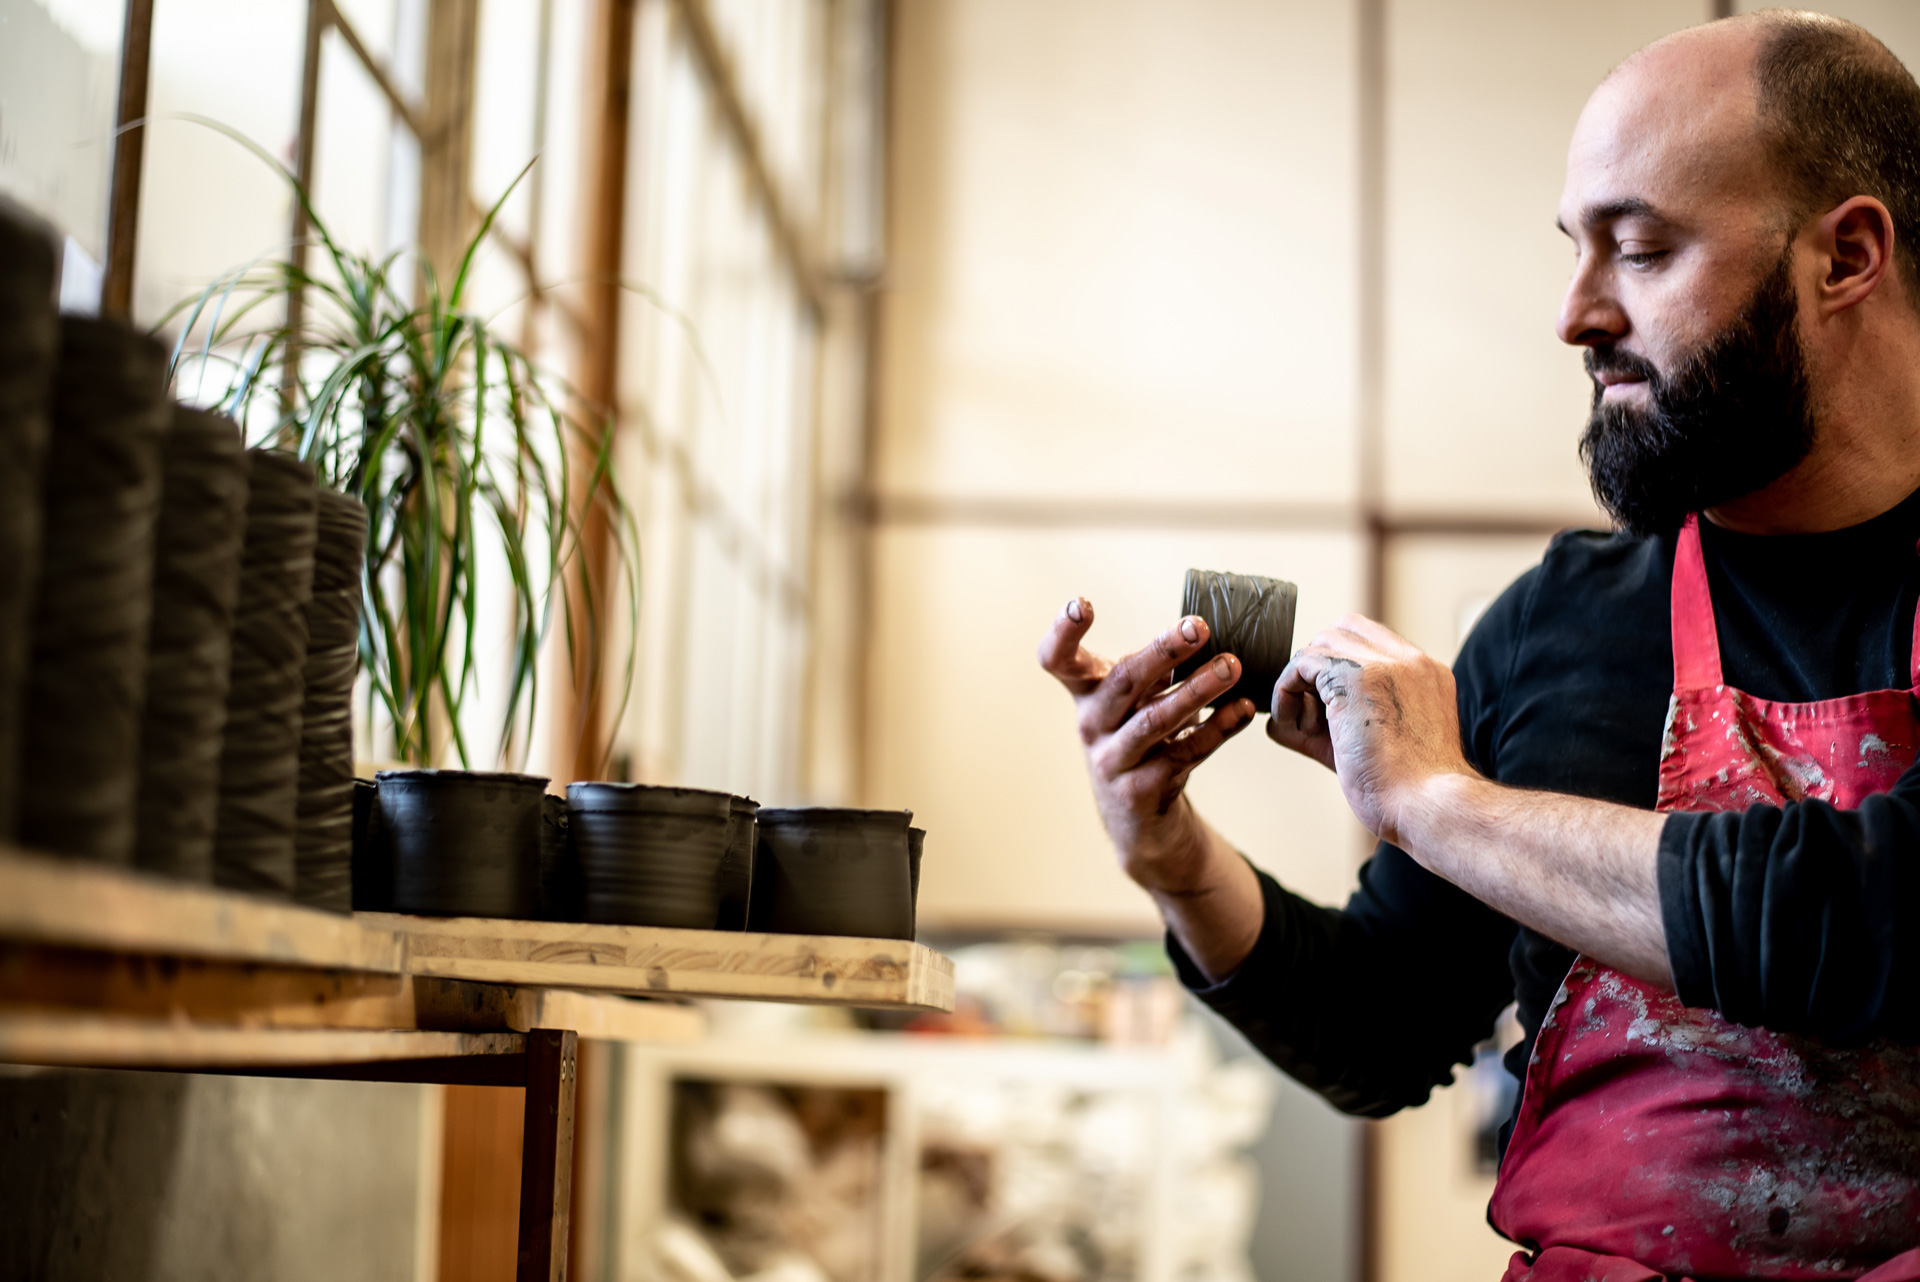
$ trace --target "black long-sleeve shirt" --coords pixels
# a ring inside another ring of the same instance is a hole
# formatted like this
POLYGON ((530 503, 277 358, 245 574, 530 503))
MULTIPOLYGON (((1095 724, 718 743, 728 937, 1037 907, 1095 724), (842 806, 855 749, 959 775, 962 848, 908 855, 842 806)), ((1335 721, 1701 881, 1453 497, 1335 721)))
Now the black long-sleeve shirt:
MULTIPOLYGON (((1525 1036, 1505 1062, 1520 1077, 1546 1008, 1574 959, 1570 950, 1503 917, 1382 842, 1343 910, 1312 905, 1261 874, 1267 920, 1253 951, 1233 977, 1210 987, 1170 936, 1167 944, 1183 980, 1281 1067, 1347 1112, 1378 1117, 1427 1100, 1513 1001, 1525 1036)), ((1672 814, 1663 829, 1657 865, 1661 907, 1677 994, 1690 1005, 1714 1007, 1734 1020, 1846 1043, 1880 1036, 1920 1043, 1920 765, 1854 812, 1813 801, 1720 814, 1672 814)), ((1669 598, 1676 539, 1575 531, 1564 535, 1488 609, 1454 664, 1464 750, 1476 769, 1499 782, 1651 808, 1673 674, 1669 598)), ((1848 529, 1815 535, 1744 536, 1702 522, 1702 538, 1727 683, 1764 699, 1807 702, 1909 684, 1909 656, 1920 583, 1920 492, 1878 518, 1848 529)))

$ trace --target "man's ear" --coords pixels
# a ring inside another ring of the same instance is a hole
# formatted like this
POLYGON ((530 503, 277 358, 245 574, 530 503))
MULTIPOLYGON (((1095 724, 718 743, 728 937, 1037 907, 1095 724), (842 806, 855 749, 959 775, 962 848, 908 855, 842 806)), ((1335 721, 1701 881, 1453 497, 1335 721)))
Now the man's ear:
POLYGON ((1819 247, 1828 259, 1827 270, 1817 285, 1819 302, 1823 311, 1838 312, 1856 305, 1871 295, 1891 270, 1895 245, 1895 231, 1891 214, 1882 202, 1870 196, 1853 196, 1822 217, 1818 227, 1819 247))

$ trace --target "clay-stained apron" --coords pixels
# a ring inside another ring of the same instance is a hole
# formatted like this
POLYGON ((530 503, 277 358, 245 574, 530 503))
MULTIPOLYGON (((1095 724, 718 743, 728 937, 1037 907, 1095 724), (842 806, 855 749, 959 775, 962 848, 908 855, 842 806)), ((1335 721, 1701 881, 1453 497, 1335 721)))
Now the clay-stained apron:
MULTIPOLYGON (((1505 1282, 1655 1282, 1670 1278, 1809 1279, 1854 1278, 1899 1282, 1920 1279, 1920 1053, 1882 1042, 1848 1050, 1732 1022, 1710 1010, 1686 1007, 1674 996, 1581 956, 1543 1020, 1528 1072, 1521 1109, 1489 1212, 1496 1229, 1528 1248, 1514 1255, 1505 1282)), ((1914 760, 1920 739, 1914 696, 1920 688, 1920 616, 1915 622, 1913 687, 1798 704, 1761 700, 1725 686, 1697 523, 1691 516, 1680 535, 1672 585, 1675 679, 1659 769, 1658 810, 1729 811, 1814 798, 1848 809, 1890 787, 1914 760)))

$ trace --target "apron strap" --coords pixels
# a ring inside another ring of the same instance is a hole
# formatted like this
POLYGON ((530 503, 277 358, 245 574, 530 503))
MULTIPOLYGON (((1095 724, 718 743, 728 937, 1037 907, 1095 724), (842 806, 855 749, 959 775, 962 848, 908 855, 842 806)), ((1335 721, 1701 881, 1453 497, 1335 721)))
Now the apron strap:
MULTIPOLYGON (((1698 514, 1689 514, 1679 532, 1671 585, 1671 629, 1676 691, 1716 687, 1724 684, 1719 644, 1698 527, 1698 514)), ((1920 612, 1916 616, 1916 639, 1920 642, 1920 612)), ((1920 665, 1914 671, 1915 685, 1920 688, 1920 665)))
MULTIPOLYGON (((1910 654, 1910 689, 1920 692, 1920 608, 1917 607, 1912 632, 1912 644, 1910 654)), ((1920 554, 1920 542, 1916 542, 1916 554, 1920 554)))

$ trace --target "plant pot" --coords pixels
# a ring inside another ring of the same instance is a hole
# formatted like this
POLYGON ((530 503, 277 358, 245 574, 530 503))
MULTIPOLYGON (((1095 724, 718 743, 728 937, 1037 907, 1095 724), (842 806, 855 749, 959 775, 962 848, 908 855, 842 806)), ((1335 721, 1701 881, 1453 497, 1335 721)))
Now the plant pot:
POLYGON ((1184 584, 1182 615, 1197 615, 1207 623, 1210 635, 1201 649, 1175 668, 1176 679, 1185 680, 1218 654, 1233 654, 1241 663, 1241 677, 1232 688, 1211 701, 1215 709, 1241 698, 1250 698, 1259 712, 1269 712, 1275 685, 1291 657, 1297 590, 1293 583, 1264 577, 1188 569, 1184 584))
POLYGON ((717 928, 724 930, 745 930, 749 905, 757 834, 757 804, 751 798, 732 796, 730 800, 726 851, 720 871, 717 928))
POLYGON ((577 782, 567 788, 572 843, 580 864, 585 921, 697 929, 716 929, 719 918, 723 868, 726 862, 732 799, 728 793, 699 789, 602 782, 577 782))
POLYGON ((521 774, 422 769, 380 772, 376 777, 379 821, 393 864, 393 911, 426 915, 534 919, 538 917, 542 800, 548 780, 521 774))
POLYGON ((567 799, 549 793, 543 798, 540 855, 540 914, 545 920, 580 921, 583 913, 583 892, 580 864, 572 843, 567 799))
POLYGON ((238 595, 248 486, 246 456, 238 425, 222 416, 175 405, 163 450, 163 485, 155 538, 152 617, 147 642, 147 675, 140 734, 138 824, 134 862, 140 867, 186 880, 205 882, 211 879, 223 733, 227 716, 233 619, 238 595))
POLYGON ((296 885, 295 831, 307 634, 306 608, 312 592, 317 500, 312 468, 287 454, 256 449, 249 451, 249 493, 240 589, 235 615, 227 721, 222 748, 219 811, 215 835, 214 881, 221 886, 290 898, 296 885))
POLYGON ((917 901, 925 836, 926 830, 913 826, 909 831, 909 863, 910 919, 913 923, 914 937, 917 937, 917 901))
POLYGON ((380 817, 377 785, 371 781, 355 778, 352 789, 352 908, 357 912, 394 912, 393 864, 391 852, 380 817))
POLYGON ((60 331, 54 295, 59 249, 53 229, 8 199, 0 195, 0 565, 7 568, 0 576, 0 842, 18 837, 19 776, 24 692, 31 651, 34 595, 41 553, 41 487, 60 331))
POLYGON ((166 351, 157 341, 118 323, 68 315, 60 319, 60 355, 42 487, 43 534, 19 776, 20 834, 25 845, 125 865, 133 859, 139 747, 151 602, 155 526, 162 486, 162 444, 173 414, 165 397, 166 351))
POLYGON ((318 490, 312 597, 305 612, 308 638, 303 673, 295 847, 296 901, 341 913, 351 909, 353 746, 351 712, 358 660, 362 568, 367 531, 367 511, 357 499, 327 489, 318 490))
POLYGON ((759 809, 758 842, 748 929, 784 933, 911 939, 914 931, 910 859, 910 812, 822 808, 759 809))

